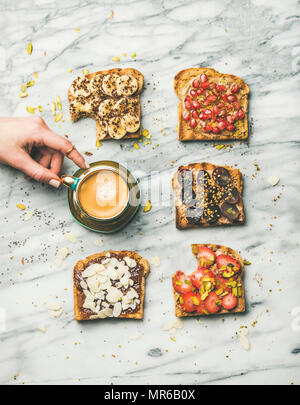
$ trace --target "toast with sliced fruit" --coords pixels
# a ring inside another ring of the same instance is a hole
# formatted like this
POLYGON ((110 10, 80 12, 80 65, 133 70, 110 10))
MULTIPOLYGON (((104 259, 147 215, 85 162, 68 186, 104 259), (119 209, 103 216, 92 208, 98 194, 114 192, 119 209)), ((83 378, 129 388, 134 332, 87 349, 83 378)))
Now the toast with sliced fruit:
POLYGON ((242 175, 240 171, 227 166, 218 166, 204 162, 185 165, 178 168, 172 179, 172 185, 175 196, 175 213, 176 227, 179 229, 225 225, 243 224, 245 221, 245 216, 242 198, 243 184, 242 175))
POLYGON ((178 110, 178 117, 179 121, 178 132, 178 137, 180 141, 199 140, 231 140, 240 139, 244 140, 248 138, 248 102, 249 88, 245 81, 236 76, 228 74, 222 74, 211 68, 191 68, 183 70, 176 74, 174 81, 174 89, 179 99, 178 110))
POLYGON ((173 290, 175 302, 175 315, 178 317, 195 316, 215 314, 239 313, 245 311, 245 296, 243 282, 244 265, 241 256, 234 250, 226 246, 210 244, 192 244, 192 250, 198 262, 198 268, 191 274, 187 275, 181 271, 177 271, 172 278, 173 290))
POLYGON ((143 308, 145 292, 145 278, 148 274, 150 270, 148 261, 135 252, 129 251, 106 251, 101 253, 92 255, 83 260, 78 261, 74 268, 73 276, 74 298, 74 311, 75 319, 79 321, 83 320, 102 319, 109 317, 122 318, 143 319, 143 308))
POLYGON ((82 117, 90 117, 96 120, 96 137, 98 141, 106 139, 140 138, 141 134, 141 117, 140 96, 143 86, 143 77, 142 73, 135 69, 128 68, 124 69, 115 68, 104 71, 99 71, 94 73, 90 73, 75 79, 69 88, 68 93, 70 117, 73 122, 82 117))

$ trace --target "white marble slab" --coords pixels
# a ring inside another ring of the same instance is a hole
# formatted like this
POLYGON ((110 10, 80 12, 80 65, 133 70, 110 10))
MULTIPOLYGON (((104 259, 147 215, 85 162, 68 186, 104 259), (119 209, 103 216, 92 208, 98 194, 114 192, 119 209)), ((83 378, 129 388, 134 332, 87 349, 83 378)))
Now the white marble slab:
MULTIPOLYGON (((201 161, 238 166, 244 174, 247 222, 245 226, 181 231, 175 230, 173 206, 155 204, 149 213, 140 212, 129 226, 117 234, 103 236, 103 249, 134 249, 148 259, 159 255, 162 265, 153 268, 147 282, 145 317, 144 321, 108 320, 79 324, 73 320, 72 269, 77 260, 102 249, 95 245, 98 235, 81 227, 72 220, 67 207, 65 189, 57 190, 24 180, 23 175, 1 165, 0 234, 0 306, 7 319, 0 324, 0 383, 5 384, 99 383, 140 384, 235 384, 300 383, 300 333, 294 311, 300 307, 299 244, 299 76, 300 58, 299 35, 299 5, 297 1, 217 1, 89 1, 11 0, 0 2, 1 45, 6 58, 0 76, 0 115, 27 116, 26 106, 44 105, 43 119, 59 134, 67 134, 81 152, 94 152, 89 161, 105 158, 126 162, 140 177, 146 200, 151 171, 159 171, 165 185, 164 199, 170 191, 170 177, 179 164, 201 161), (173 76, 182 68, 208 65, 222 72, 236 74, 244 78, 251 88, 250 111, 252 133, 248 144, 237 142, 232 149, 215 150, 210 143, 180 144, 176 136, 177 100, 173 90, 173 76), (115 67, 135 67, 144 73, 146 86, 142 96, 143 125, 152 135, 152 144, 135 150, 131 142, 106 142, 99 150, 95 148, 94 121, 87 119, 71 125, 67 111, 67 88, 84 67, 91 71, 115 67), (192 271, 196 265, 190 250, 191 242, 224 244, 240 251, 253 264, 246 268, 247 313, 243 315, 205 318, 199 323, 194 319, 184 320, 184 328, 176 333, 173 339, 162 327, 175 318, 170 278, 175 270, 192 271), (48 105, 57 95, 61 95, 66 122, 55 124, 48 105), (246 352, 234 335, 241 325, 248 325, 251 350, 246 352), (57 319, 52 319, 43 303, 54 299, 63 305, 63 315, 57 319), (29 89, 29 98, 21 100, 18 96, 20 84, 32 79, 34 70, 39 74, 35 86, 29 89), (56 250, 69 246, 70 254, 59 268, 54 263, 56 250), (26 222, 15 204, 23 202, 34 216, 26 222), (273 188, 266 181, 270 175, 280 176, 280 183, 273 188), (73 245, 63 237, 70 230, 79 240, 73 245), (25 51, 29 41, 33 42, 33 53, 29 57, 25 51), (121 56, 121 63, 112 63, 112 56, 121 56), (41 325, 46 326, 46 334, 38 330, 41 325), (114 19, 108 18, 114 9, 114 19)), ((63 171, 71 173, 76 167, 66 160, 63 171)))

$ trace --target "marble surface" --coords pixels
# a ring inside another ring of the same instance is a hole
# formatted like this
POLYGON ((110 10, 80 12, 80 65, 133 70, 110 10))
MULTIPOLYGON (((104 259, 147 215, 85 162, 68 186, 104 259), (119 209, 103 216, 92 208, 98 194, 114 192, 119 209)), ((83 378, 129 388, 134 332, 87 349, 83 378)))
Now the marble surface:
MULTIPOLYGON (((152 209, 149 213, 139 212, 131 224, 119 233, 101 236, 104 246, 96 246, 98 235, 83 228, 72 220, 67 207, 65 189, 56 190, 26 180, 13 169, 1 166, 0 231, 0 383, 5 384, 105 384, 213 384, 300 383, 300 319, 300 314, 299 232, 299 74, 300 62, 298 1, 223 0, 97 1, 3 0, 0 5, 1 46, 0 109, 2 116, 27 116, 26 106, 44 106, 42 116, 53 130, 62 135, 67 134, 81 152, 88 151, 94 154, 86 159, 92 161, 107 158, 124 162, 139 176, 146 201, 152 185, 152 209), (249 143, 236 142, 232 148, 216 150, 211 143, 180 143, 177 139, 177 99, 173 91, 173 77, 182 68, 208 66, 225 73, 237 74, 246 80, 251 90, 250 106, 251 132, 249 143), (134 249, 147 259, 159 256, 161 265, 153 267, 147 283, 144 321, 106 320, 78 324, 73 318, 72 269, 77 260, 103 249, 134 249), (140 144, 140 150, 133 149, 133 142, 106 142, 100 149, 95 148, 94 122, 88 118, 72 125, 68 116, 67 89, 73 79, 85 68, 91 71, 116 67, 136 67, 145 75, 145 89, 142 96, 143 125, 152 135, 152 145, 140 144), (245 281, 248 310, 244 315, 184 320, 184 328, 171 335, 162 328, 175 318, 170 278, 175 270, 193 271, 196 264, 189 247, 192 242, 225 244, 237 250, 253 264, 246 267, 245 281), (245 183, 244 200, 248 222, 243 226, 180 231, 175 228, 170 178, 177 165, 199 161, 236 166, 243 172, 245 183), (50 111, 50 101, 61 95, 66 122, 55 123, 50 111), (248 326, 251 349, 245 352, 236 336, 240 325, 248 326), (49 300, 59 302, 63 307, 61 318, 52 319, 45 305, 49 300), (32 79, 34 70, 39 75, 25 100, 18 97, 20 85, 32 79), (59 267, 55 263, 55 252, 67 246, 71 253, 59 267), (27 222, 23 213, 15 206, 22 202, 33 215, 27 222), (266 180, 272 175, 280 176, 280 183, 273 187, 266 180), (71 244, 63 235, 69 231, 79 239, 71 244), (33 43, 32 56, 25 53, 29 40, 33 43), (121 57, 120 63, 111 62, 114 56, 121 57), (47 329, 44 334, 39 329, 42 325, 47 329)), ((75 166, 66 160, 63 172, 73 173, 75 166)))

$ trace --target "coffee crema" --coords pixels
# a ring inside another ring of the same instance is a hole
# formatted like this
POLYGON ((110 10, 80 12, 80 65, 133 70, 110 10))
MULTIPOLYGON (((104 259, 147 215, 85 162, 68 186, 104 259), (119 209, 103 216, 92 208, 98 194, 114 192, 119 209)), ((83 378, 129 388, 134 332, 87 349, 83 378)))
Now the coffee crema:
POLYGON ((79 202, 84 211, 89 215, 99 219, 109 219, 114 217, 121 213, 127 205, 129 193, 128 186, 125 180, 117 173, 111 170, 104 169, 89 175, 81 184, 78 191, 78 196, 79 202))

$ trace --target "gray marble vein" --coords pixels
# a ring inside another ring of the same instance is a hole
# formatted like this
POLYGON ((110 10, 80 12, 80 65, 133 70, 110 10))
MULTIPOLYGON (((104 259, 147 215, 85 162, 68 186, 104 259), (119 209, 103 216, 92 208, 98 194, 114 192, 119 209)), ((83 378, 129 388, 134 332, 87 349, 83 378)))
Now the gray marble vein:
MULTIPOLYGON (((67 207, 66 192, 24 180, 23 175, 1 165, 0 233, 0 383, 5 384, 199 384, 300 384, 300 278, 299 137, 300 1, 222 0, 101 1, 81 0, 2 0, 0 4, 0 110, 2 116, 27 116, 26 106, 43 105, 42 118, 60 135, 67 134, 81 152, 91 151, 90 162, 106 158, 123 162, 140 178, 144 201, 151 197, 153 208, 149 213, 139 212, 132 222, 119 233, 101 236, 104 249, 133 249, 148 259, 158 255, 162 264, 153 267, 147 283, 144 321, 106 320, 78 324, 73 320, 72 269, 77 260, 103 249, 94 243, 100 236, 81 227, 72 220, 67 207), (211 143, 180 143, 177 139, 177 99, 173 90, 173 77, 181 68, 209 66, 222 72, 235 74, 245 79, 251 90, 250 105, 251 135, 248 143, 236 142, 232 148, 216 150, 211 143), (97 150, 95 146, 95 123, 88 118, 72 125, 68 114, 67 89, 73 79, 86 67, 90 72, 115 67, 137 67, 145 75, 145 87, 142 97, 142 125, 152 134, 151 145, 140 144, 140 150, 133 149, 133 142, 106 142, 97 150), (192 242, 224 244, 237 250, 253 264, 247 266, 245 276, 247 312, 243 315, 184 320, 184 328, 171 335, 162 328, 174 319, 170 277, 178 268, 191 273, 196 264, 189 247, 192 242), (244 198, 247 220, 245 226, 178 231, 175 227, 170 178, 178 165, 202 161, 239 167, 245 182, 244 198), (58 94, 61 98, 66 122, 55 123, 49 107, 58 94), (251 349, 245 352, 235 334, 241 325, 248 326, 251 349), (44 303, 55 300, 64 307, 60 318, 52 319, 44 303), (69 246, 70 254, 59 268, 55 263, 55 253, 64 246, 69 246), (36 80, 26 99, 19 99, 20 85, 32 79, 36 80), (27 222, 16 206, 22 202, 33 215, 27 222), (280 183, 273 187, 266 180, 272 175, 280 176, 280 183), (71 244, 63 235, 68 231, 77 236, 77 243, 71 244), (29 41, 33 43, 32 56, 27 55, 26 48, 29 41), (120 56, 121 62, 112 63, 113 56, 120 56), (47 329, 44 334, 39 329, 42 325, 47 329)), ((65 161, 63 171, 73 173, 76 167, 69 161, 65 161)))

